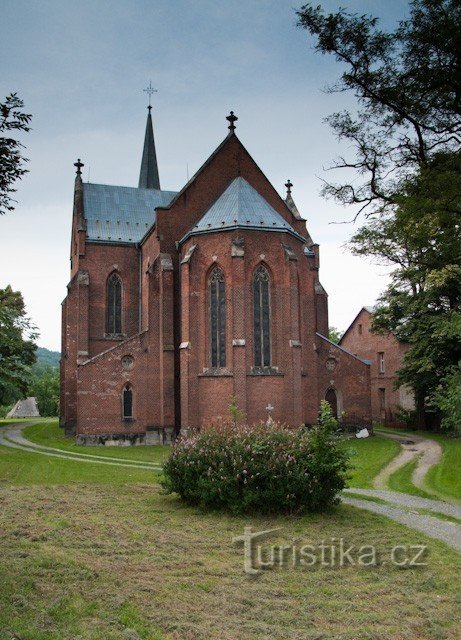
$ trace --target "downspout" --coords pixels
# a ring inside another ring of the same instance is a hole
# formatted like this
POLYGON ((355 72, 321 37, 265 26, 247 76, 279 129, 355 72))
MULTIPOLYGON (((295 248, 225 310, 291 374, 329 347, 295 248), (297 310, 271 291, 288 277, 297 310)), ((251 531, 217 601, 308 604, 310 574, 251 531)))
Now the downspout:
POLYGON ((142 329, 142 249, 140 244, 138 242, 137 246, 138 250, 138 286, 139 290, 138 295, 138 316, 139 320, 138 325, 138 333, 141 333, 142 329))

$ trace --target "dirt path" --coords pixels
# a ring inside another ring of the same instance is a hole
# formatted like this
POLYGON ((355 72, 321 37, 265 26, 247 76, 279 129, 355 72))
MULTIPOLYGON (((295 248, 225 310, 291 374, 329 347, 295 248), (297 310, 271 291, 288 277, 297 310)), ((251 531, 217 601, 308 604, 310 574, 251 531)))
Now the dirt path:
POLYGON ((387 489, 389 476, 409 462, 418 457, 419 461, 412 475, 412 482, 416 486, 424 490, 424 478, 429 468, 440 461, 442 452, 441 446, 435 441, 414 435, 409 436, 405 436, 398 434, 390 434, 386 432, 379 432, 379 435, 388 437, 398 442, 401 446, 401 452, 385 467, 381 471, 374 479, 373 484, 375 488, 380 490, 387 489))

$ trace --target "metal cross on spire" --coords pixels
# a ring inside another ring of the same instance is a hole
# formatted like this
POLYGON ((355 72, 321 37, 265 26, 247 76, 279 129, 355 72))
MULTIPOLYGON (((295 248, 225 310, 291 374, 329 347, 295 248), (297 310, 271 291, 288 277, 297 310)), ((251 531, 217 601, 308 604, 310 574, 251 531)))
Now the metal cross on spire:
POLYGON ((145 89, 143 89, 143 92, 145 92, 148 94, 149 98, 149 102, 148 109, 151 110, 151 95, 159 90, 153 88, 152 85, 151 81, 150 80, 149 86, 145 89))
POLYGON ((290 179, 289 178, 286 184, 285 182, 285 186, 287 190, 287 197, 291 195, 291 190, 293 186, 290 179))

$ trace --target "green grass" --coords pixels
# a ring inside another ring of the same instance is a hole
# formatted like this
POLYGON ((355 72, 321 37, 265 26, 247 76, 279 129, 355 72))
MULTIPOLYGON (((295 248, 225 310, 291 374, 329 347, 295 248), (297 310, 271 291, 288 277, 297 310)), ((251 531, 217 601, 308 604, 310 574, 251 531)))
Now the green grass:
POLYGON ((381 429, 390 433, 398 433, 411 438, 412 434, 434 440, 440 444, 442 448, 442 455, 440 463, 430 468, 425 478, 424 484, 426 485, 427 491, 443 499, 446 498, 457 501, 461 501, 461 474, 460 470, 461 450, 461 438, 450 438, 442 434, 426 431, 399 432, 381 429))
MULTIPOLYGON (((343 505, 323 514, 295 517, 235 517, 220 513, 208 513, 185 506, 175 497, 161 494, 155 472, 46 457, 0 446, 0 536, 3 555, 0 564, 0 640, 101 640, 266 640, 362 639, 371 640, 455 640, 457 635, 459 556, 447 546, 382 517, 343 505), (378 553, 376 566, 297 566, 287 563, 250 580, 243 570, 243 549, 231 542, 249 524, 254 531, 281 528, 267 544, 318 545, 342 538, 347 546, 375 545, 378 553), (402 569, 389 562, 391 548, 395 545, 428 544, 427 566, 402 569)), ((344 443, 355 450, 355 486, 362 486, 396 453, 394 441, 381 437, 344 443)), ((54 421, 28 428, 28 436, 41 444, 84 453, 94 450, 99 456, 104 448, 77 447, 64 438, 54 421)), ((117 457, 151 448, 120 448, 106 452, 117 457)))
POLYGON ((23 432, 26 438, 38 444, 76 453, 83 453, 89 455, 103 456, 109 458, 123 458, 128 461, 132 460, 157 463, 162 464, 165 458, 170 451, 170 447, 160 446, 132 446, 128 447, 120 446, 111 447, 99 446, 77 446, 73 438, 69 438, 65 436, 63 430, 59 426, 57 420, 49 420, 42 423, 26 427, 23 432))
POLYGON ((122 485, 128 482, 155 483, 158 479, 158 472, 148 470, 105 465, 89 462, 73 461, 51 457, 16 449, 0 446, 0 486, 7 484, 22 485, 45 484, 49 485, 56 484, 76 484, 89 483, 95 485, 99 484, 122 485))
POLYGON ((379 472, 383 468, 399 453, 400 447, 396 442, 388 438, 381 436, 375 436, 370 438, 349 440, 345 441, 345 446, 352 451, 351 462, 353 466, 349 486, 361 488, 373 488, 372 480, 379 472))
POLYGON ((137 637, 147 640, 291 640, 338 639, 395 640, 456 640, 458 632, 459 594, 459 556, 445 545, 376 515, 342 505, 329 513, 298 517, 232 517, 226 514, 208 513, 184 506, 175 497, 162 495, 156 486, 129 483, 116 486, 104 485, 60 486, 0 487, 2 552, 0 567, 0 639, 71 640, 122 640, 137 637), (249 524, 255 531, 281 527, 266 544, 310 544, 317 548, 321 541, 343 538, 347 546, 375 545, 378 552, 377 566, 294 566, 289 562, 250 580, 243 570, 243 549, 231 541, 249 524), (413 545, 428 543, 427 566, 401 569, 389 562, 391 548, 396 544, 413 545))
POLYGON ((448 438, 440 434, 436 434, 429 432, 416 432, 420 434, 437 441, 442 446, 442 457, 440 463, 431 468, 426 475, 424 482, 428 489, 441 497, 448 497, 461 502, 461 438, 448 438))
POLYGON ((434 495, 423 490, 415 486, 412 482, 412 475, 418 463, 420 455, 419 455, 389 476, 388 483, 389 489, 396 491, 401 492, 420 497, 434 499, 434 495))

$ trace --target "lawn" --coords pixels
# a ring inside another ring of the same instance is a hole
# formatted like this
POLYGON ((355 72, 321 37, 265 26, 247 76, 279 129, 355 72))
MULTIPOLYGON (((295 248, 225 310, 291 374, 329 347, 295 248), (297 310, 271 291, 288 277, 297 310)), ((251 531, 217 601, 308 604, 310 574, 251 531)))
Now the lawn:
POLYGON ((415 486, 412 482, 412 475, 418 463, 419 457, 418 457, 404 465, 390 476, 388 482, 389 489, 425 498, 434 499, 434 495, 423 490, 415 486))
MULTIPOLYGON (((0 566, 0 640, 101 640, 285 640, 341 639, 380 640, 453 640, 457 637, 459 555, 445 545, 378 516, 342 504, 329 513, 300 517, 233 517, 186 507, 176 497, 162 495, 155 472, 53 458, 0 446, 0 533, 3 551, 0 566), (288 544, 337 545, 341 537, 347 546, 354 545, 354 566, 294 566, 289 562, 251 579, 243 571, 243 549, 231 542, 248 524, 256 531, 281 527, 268 543, 288 544), (427 565, 402 569, 389 562, 391 547, 395 545, 428 544, 427 565), (357 567, 357 549, 361 544, 375 545, 378 554, 376 566, 357 567)), ((376 473, 394 453, 393 442, 383 438, 344 443, 355 450, 357 466, 353 482, 366 482, 366 473, 376 473)), ((100 454, 104 448, 78 448, 69 441, 61 441, 62 435, 50 421, 30 429, 28 436, 45 445, 100 454)), ((121 456, 150 448, 117 448, 106 453, 121 456)))
POLYGON ((304 517, 238 518, 214 513, 208 514, 183 506, 176 498, 162 495, 156 485, 127 483, 114 486, 98 483, 78 486, 5 486, 0 488, 2 551, 0 579, 0 639, 47 640, 123 640, 139 638, 146 640, 191 640, 336 639, 340 640, 453 639, 458 637, 459 592, 459 556, 443 545, 377 516, 342 505, 329 514, 304 517), (257 530, 281 527, 273 542, 317 545, 342 537, 348 545, 374 544, 379 551, 379 565, 374 567, 282 566, 251 579, 243 572, 243 549, 231 543, 233 537, 242 533, 246 524, 257 530), (428 543, 427 566, 403 569, 388 563, 391 546, 428 543))
POLYGON ((383 468, 399 453, 400 448, 399 444, 388 438, 381 436, 375 436, 371 438, 347 440, 344 445, 351 450, 351 463, 353 466, 349 483, 350 487, 365 488, 373 488, 372 480, 379 472, 383 468))
MULTIPOLYGON (((399 432, 400 435, 407 435, 410 439, 412 435, 417 435, 438 441, 442 448, 442 455, 440 463, 429 469, 424 482, 428 493, 432 494, 431 497, 437 496, 442 499, 461 501, 461 470, 460 466, 461 456, 461 438, 451 438, 439 433, 425 431, 399 432)), ((394 478, 395 474, 391 477, 391 481, 395 486, 403 481, 402 488, 397 490, 411 492, 407 491, 409 478, 411 478, 411 474, 407 468, 401 477, 394 478)), ((386 430, 390 433, 396 433, 396 431, 386 430)), ((414 491, 419 491, 415 487, 414 491)), ((385 432, 385 429, 379 430, 385 432)), ((420 495, 418 492, 414 495, 420 495)))

